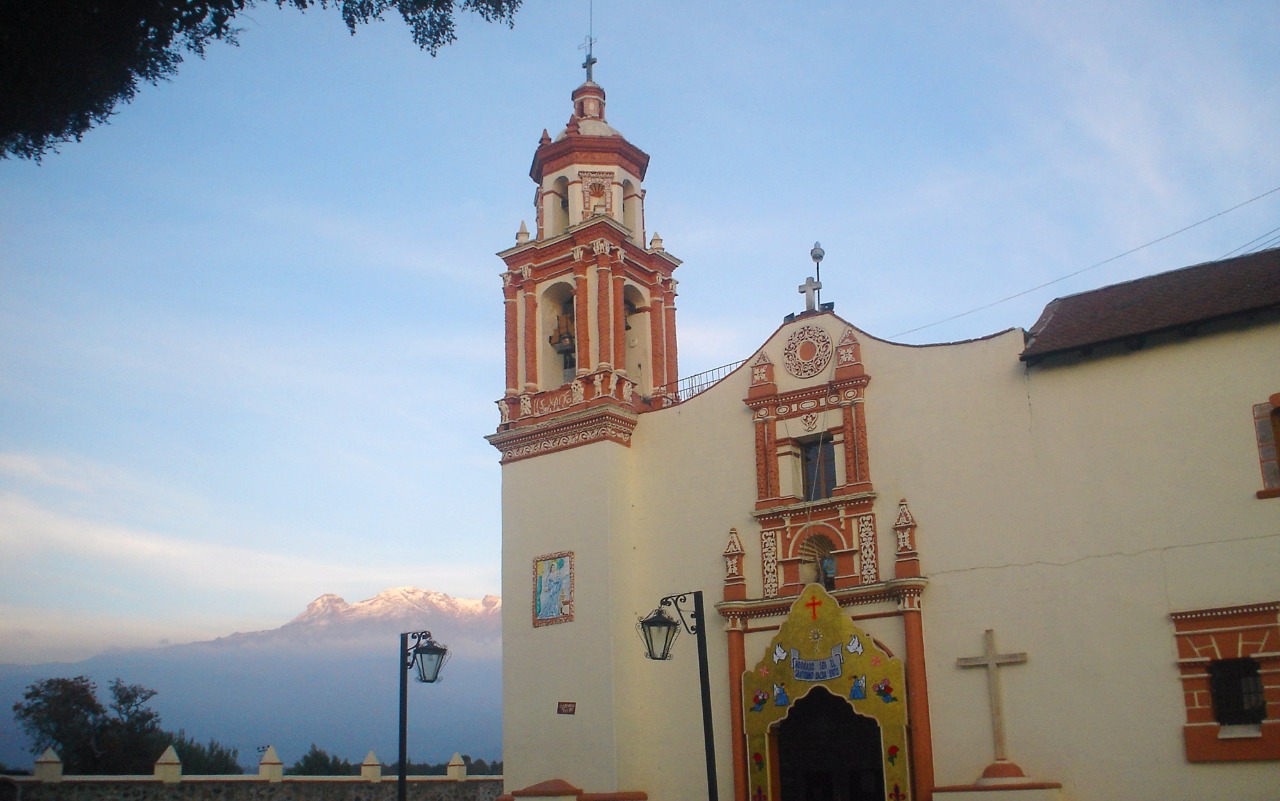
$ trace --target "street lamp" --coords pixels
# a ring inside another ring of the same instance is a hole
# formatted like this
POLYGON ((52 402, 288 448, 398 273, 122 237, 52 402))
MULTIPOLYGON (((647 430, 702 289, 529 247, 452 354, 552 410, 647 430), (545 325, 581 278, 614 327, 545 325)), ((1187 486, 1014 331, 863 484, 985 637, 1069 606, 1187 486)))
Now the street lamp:
POLYGON ((409 672, 416 667, 418 681, 425 683, 435 683, 439 678, 439 673, 449 655, 447 647, 436 642, 429 631, 400 634, 399 669, 399 754, 397 801, 405 801, 407 789, 407 693, 409 672), (409 642, 412 637, 413 645, 409 642))
POLYGON ((703 595, 701 591, 692 591, 662 598, 658 607, 638 622, 637 627, 645 644, 647 658, 657 660, 670 660, 671 648, 682 627, 696 637, 698 651, 708 792, 708 801, 718 801, 718 794, 715 761, 713 727, 707 660, 707 651, 704 619, 703 595), (687 603, 692 596, 693 608, 686 619, 686 610, 681 607, 681 603, 687 603), (663 607, 673 607, 679 618, 679 622, 672 618, 663 607))

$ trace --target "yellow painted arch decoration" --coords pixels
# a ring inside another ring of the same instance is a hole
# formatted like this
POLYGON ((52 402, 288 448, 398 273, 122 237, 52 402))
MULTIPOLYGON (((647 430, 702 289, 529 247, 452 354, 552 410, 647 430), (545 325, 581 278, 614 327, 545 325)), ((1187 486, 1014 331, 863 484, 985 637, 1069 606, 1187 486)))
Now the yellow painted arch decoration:
POLYGON ((906 725, 905 677, 902 662, 883 650, 842 611, 836 600, 818 584, 810 584, 802 591, 762 659, 743 676, 743 724, 748 746, 749 797, 752 801, 774 801, 777 766, 770 757, 769 730, 787 716, 793 704, 818 685, 850 704, 857 714, 874 719, 879 725, 887 801, 904 801, 911 797, 906 725))

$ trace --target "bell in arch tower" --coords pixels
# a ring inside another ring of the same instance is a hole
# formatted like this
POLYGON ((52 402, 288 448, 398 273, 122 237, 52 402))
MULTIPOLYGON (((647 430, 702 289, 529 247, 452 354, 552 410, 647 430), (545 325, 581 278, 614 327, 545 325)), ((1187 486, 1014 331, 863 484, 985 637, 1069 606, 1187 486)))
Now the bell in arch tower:
POLYGON ((587 80, 571 93, 572 111, 564 129, 554 138, 544 129, 529 174, 536 185, 534 234, 522 222, 515 246, 498 253, 507 267, 502 276, 505 311, 505 386, 499 430, 488 439, 503 452, 503 463, 605 439, 628 445, 638 414, 666 406, 678 381, 673 272, 681 262, 666 252, 656 233, 646 244, 643 182, 650 158, 606 121, 606 91, 592 79, 593 58, 587 57, 587 80))

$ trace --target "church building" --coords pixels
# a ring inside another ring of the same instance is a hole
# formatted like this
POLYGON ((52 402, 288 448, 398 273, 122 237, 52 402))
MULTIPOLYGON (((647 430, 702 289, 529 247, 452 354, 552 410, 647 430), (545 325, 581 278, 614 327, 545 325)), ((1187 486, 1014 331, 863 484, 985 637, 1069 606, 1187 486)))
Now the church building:
POLYGON ((644 180, 650 157, 607 123, 605 93, 588 70, 563 131, 543 133, 532 159, 537 221, 501 253, 506 359, 495 445, 502 461, 505 798, 689 801, 709 794, 697 638, 684 625, 667 662, 648 659, 637 626, 666 596, 686 596, 661 610, 705 636, 715 774, 720 801, 1101 801, 1105 799, 1276 799, 1280 774, 1280 249, 1193 266, 1054 300, 1034 325, 963 342, 916 347, 878 339, 816 300, 811 280, 740 364, 690 379, 679 375, 675 258, 648 226, 644 180), (705 599, 704 620, 692 617, 693 593, 705 599))

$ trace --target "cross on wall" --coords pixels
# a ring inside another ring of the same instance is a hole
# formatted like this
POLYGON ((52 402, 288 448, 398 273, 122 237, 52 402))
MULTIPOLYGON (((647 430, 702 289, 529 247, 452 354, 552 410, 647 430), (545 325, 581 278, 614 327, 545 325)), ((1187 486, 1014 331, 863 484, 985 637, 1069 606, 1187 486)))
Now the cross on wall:
POLYGON ((986 673, 995 755, 997 761, 1006 760, 1006 746, 998 667, 1005 665, 1024 663, 1029 659, 1026 652, 999 654, 995 644, 994 631, 988 628, 984 634, 984 652, 981 656, 958 658, 956 663, 958 667, 980 667, 986 669, 986 673))

